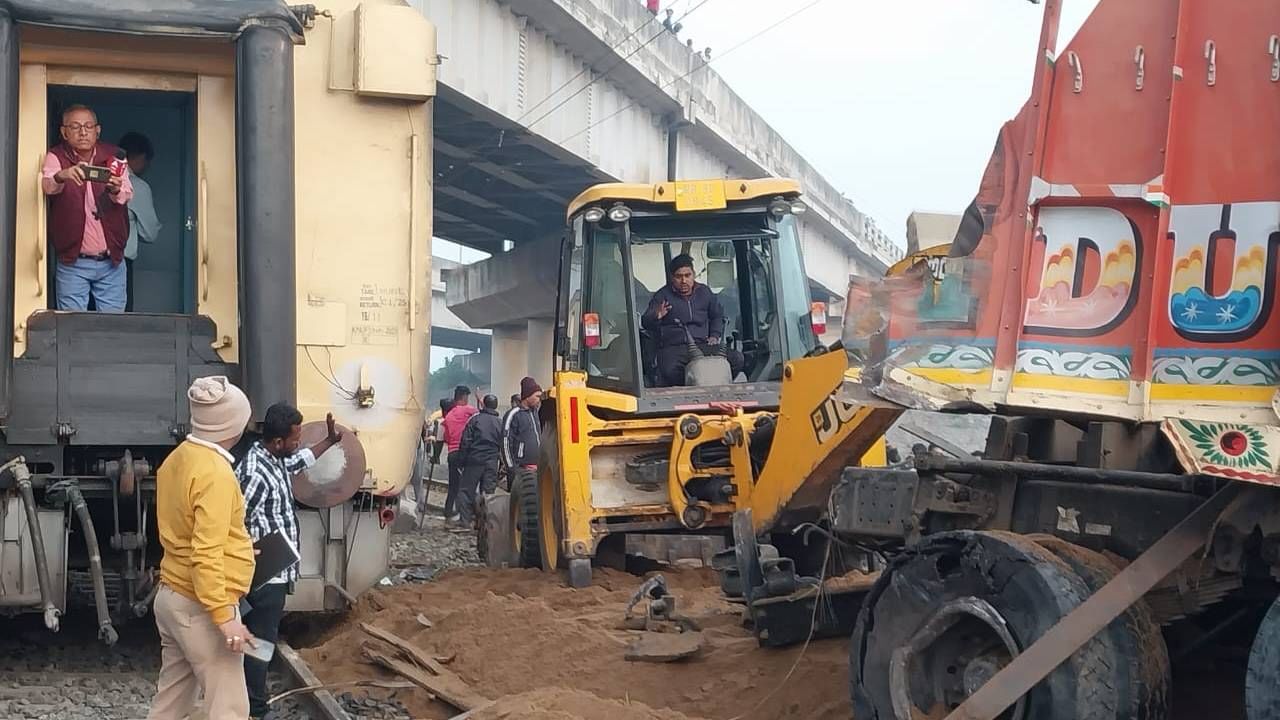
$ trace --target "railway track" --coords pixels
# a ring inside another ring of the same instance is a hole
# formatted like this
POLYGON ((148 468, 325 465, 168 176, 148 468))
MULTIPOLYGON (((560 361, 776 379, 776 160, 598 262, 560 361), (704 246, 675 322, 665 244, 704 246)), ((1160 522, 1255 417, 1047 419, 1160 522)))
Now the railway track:
POLYGON ((295 695, 300 703, 313 713, 312 717, 316 720, 353 720, 352 716, 342 707, 329 689, 323 687, 319 680, 299 654, 288 643, 282 642, 277 645, 277 651, 287 686, 292 690, 305 690, 295 695))

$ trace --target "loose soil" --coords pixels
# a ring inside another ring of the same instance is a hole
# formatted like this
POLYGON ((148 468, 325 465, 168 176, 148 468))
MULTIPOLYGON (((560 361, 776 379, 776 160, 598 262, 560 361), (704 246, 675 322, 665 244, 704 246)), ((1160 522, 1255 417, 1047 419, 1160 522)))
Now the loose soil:
MULTIPOLYGON (((779 719, 848 720, 849 715, 846 639, 815 641, 806 649, 763 650, 741 623, 741 608, 723 601, 713 574, 705 570, 664 571, 679 612, 696 621, 704 634, 704 647, 694 658, 667 664, 625 661, 624 653, 639 633, 621 628, 625 606, 643 578, 616 571, 596 569, 592 587, 576 590, 565 587, 560 577, 534 570, 465 568, 447 571, 431 582, 378 589, 361 598, 345 623, 322 636, 318 644, 302 651, 304 658, 325 683, 391 676, 363 661, 360 645, 374 642, 357 628, 362 620, 390 631, 439 657, 453 657, 447 666, 480 693, 499 702, 472 715, 473 720, 519 719, 524 720, 648 720, 662 718, 681 720, 779 719), (420 612, 432 621, 427 629, 416 619, 420 612)), ((416 690, 396 690, 396 697, 418 718, 442 720, 457 714, 455 709, 416 690)), ((390 691, 374 691, 380 698, 390 691)))

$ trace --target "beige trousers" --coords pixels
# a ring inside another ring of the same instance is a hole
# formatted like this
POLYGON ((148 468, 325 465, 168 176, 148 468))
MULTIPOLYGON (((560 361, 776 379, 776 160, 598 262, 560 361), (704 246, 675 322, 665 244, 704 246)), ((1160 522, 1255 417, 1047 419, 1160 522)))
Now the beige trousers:
POLYGON ((243 655, 227 648, 224 637, 200 603, 162 585, 153 605, 162 648, 162 665, 148 720, 183 720, 190 716, 202 716, 212 720, 246 720, 249 715, 249 705, 243 667, 243 655), (202 713, 196 715, 197 699, 203 689, 202 713))

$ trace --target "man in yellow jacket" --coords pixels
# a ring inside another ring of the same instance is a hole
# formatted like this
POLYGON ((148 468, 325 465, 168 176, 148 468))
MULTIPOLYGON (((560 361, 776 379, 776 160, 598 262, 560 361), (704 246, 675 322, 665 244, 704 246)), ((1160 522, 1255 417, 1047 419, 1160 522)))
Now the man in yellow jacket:
POLYGON ((250 715, 241 652, 255 641, 240 620, 239 601, 248 592, 255 565, 254 551, 244 524, 244 502, 229 451, 239 440, 251 416, 249 401, 243 392, 224 377, 197 378, 188 391, 193 432, 167 458, 157 472, 156 523, 164 553, 161 563, 161 587, 153 607, 162 647, 162 667, 148 720, 181 720, 193 712, 199 693, 203 691, 203 709, 208 720, 244 720, 250 715))

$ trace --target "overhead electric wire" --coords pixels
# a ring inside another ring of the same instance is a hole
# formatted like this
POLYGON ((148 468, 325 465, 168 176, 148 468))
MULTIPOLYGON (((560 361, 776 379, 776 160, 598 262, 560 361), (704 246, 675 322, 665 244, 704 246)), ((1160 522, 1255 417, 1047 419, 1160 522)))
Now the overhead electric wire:
MULTIPOLYGON (((824 1, 822 0, 812 0, 810 2, 734 45, 722 53, 718 53, 715 60, 720 60, 772 30, 824 1)), ((560 140, 558 144, 562 145, 637 105, 639 101, 634 101, 592 123, 572 134, 560 140)), ((687 78, 699 70, 709 67, 713 61, 709 60, 660 86, 659 90, 665 90, 672 85, 687 78)))

